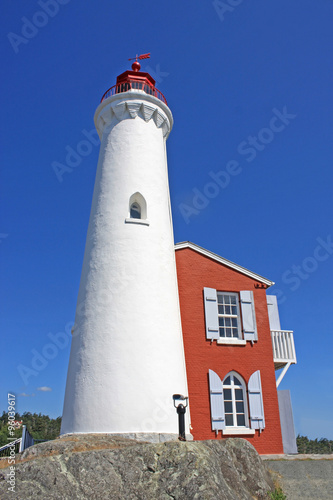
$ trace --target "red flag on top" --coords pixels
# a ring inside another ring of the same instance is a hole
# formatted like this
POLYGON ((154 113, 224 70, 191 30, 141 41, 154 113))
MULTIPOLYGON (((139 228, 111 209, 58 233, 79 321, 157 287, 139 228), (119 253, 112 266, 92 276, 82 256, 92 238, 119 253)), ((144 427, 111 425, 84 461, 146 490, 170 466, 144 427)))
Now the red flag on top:
POLYGON ((137 54, 135 58, 131 58, 127 59, 130 61, 130 60, 134 60, 135 59, 137 62, 138 58, 140 60, 150 58, 150 53, 146 53, 146 54, 139 55, 139 57, 137 54))
POLYGON ((150 53, 146 53, 148 54, 143 54, 139 56, 139 59, 145 59, 150 58, 150 53))

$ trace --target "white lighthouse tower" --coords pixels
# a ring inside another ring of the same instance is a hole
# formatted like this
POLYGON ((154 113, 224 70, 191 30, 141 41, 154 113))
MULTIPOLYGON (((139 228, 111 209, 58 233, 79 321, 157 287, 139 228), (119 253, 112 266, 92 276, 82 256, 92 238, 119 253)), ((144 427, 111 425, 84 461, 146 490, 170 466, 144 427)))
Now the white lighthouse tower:
MULTIPOLYGON (((135 61, 131 70, 118 76, 116 85, 107 91, 96 111, 94 119, 101 143, 74 326, 62 421, 61 434, 76 433, 107 433, 132 435, 157 441, 176 438, 178 434, 178 420, 171 396, 177 393, 187 396, 187 385, 178 295, 167 166, 166 141, 173 124, 172 114, 163 95, 155 87, 155 81, 148 73, 140 72, 140 63, 135 61)), ((189 433, 188 417, 185 423, 185 433, 189 433)))

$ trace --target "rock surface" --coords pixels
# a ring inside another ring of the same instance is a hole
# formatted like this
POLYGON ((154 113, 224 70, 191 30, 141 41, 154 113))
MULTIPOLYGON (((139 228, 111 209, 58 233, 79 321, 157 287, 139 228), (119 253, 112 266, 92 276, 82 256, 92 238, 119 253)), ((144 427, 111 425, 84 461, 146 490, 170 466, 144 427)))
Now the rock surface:
POLYGON ((265 499, 274 487, 270 475, 253 446, 246 440, 236 438, 221 441, 146 443, 105 435, 76 435, 63 438, 33 446, 17 457, 15 476, 15 494, 8 490, 7 474, 8 470, 7 461, 2 460, 2 467, 0 471, 0 499, 12 498, 26 500, 34 498, 49 499, 85 499, 93 497, 99 500, 109 499, 116 500, 167 500, 171 499, 210 500, 265 499))

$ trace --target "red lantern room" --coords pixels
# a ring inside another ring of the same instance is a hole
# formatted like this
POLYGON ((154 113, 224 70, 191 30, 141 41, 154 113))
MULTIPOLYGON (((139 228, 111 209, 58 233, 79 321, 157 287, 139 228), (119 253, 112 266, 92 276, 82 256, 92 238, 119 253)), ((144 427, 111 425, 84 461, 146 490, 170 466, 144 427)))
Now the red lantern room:
POLYGON ((150 54, 144 54, 136 57, 132 65, 132 71, 128 70, 117 77, 116 84, 105 92, 101 100, 101 102, 112 95, 129 91, 132 89, 140 90, 157 98, 167 104, 167 102, 164 96, 155 86, 155 81, 149 73, 145 72, 140 72, 141 66, 137 59, 145 59, 150 57, 150 54))

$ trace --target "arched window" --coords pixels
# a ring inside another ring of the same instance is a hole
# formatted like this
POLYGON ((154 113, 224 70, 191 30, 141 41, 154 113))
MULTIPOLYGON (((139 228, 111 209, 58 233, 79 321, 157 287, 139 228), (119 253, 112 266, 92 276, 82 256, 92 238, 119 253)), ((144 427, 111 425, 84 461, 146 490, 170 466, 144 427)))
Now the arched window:
POLYGON ((235 372, 230 372, 223 381, 223 395, 225 419, 225 423, 226 427, 248 427, 248 414, 246 396, 246 386, 242 378, 235 372))
POLYGON ((140 203, 135 202, 131 204, 130 209, 130 218, 139 219, 141 219, 141 208, 139 204, 140 203))
POLYGON ((147 206, 146 201, 142 194, 138 192, 137 192, 133 194, 132 195, 129 200, 129 217, 132 219, 147 219, 147 206))
POLYGON ((145 199, 141 193, 137 192, 130 196, 128 208, 128 215, 126 219, 125 218, 125 223, 138 224, 149 226, 149 221, 147 218, 147 204, 145 199))

